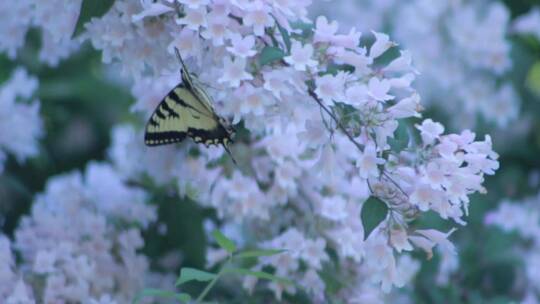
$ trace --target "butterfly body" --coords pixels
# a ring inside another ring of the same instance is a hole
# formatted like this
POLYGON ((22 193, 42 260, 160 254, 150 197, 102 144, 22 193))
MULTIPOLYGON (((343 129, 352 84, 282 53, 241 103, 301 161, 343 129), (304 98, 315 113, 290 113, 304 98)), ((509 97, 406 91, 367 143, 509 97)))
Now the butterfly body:
POLYGON ((228 124, 226 120, 216 114, 211 102, 211 99, 196 78, 190 75, 178 52, 176 52, 182 64, 181 72, 182 82, 170 91, 159 104, 146 125, 145 140, 145 144, 149 146, 157 146, 181 142, 187 137, 191 138, 197 143, 202 143, 207 146, 214 145, 223 145, 228 152, 227 146, 232 140, 234 129, 228 124))

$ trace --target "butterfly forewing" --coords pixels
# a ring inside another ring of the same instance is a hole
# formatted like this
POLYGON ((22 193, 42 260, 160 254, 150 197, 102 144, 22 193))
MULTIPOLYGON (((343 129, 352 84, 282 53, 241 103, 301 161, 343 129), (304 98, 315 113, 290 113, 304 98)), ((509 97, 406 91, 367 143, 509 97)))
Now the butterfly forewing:
MULTIPOLYGON (((150 118, 146 128, 145 139, 145 143, 150 146, 162 145, 180 142, 187 136, 191 137, 197 143, 203 143, 207 145, 217 144, 227 144, 230 140, 230 134, 219 121, 219 117, 215 113, 207 101, 201 101, 201 93, 195 93, 191 83, 187 86, 182 83, 172 90, 160 103, 150 118)), ((205 98, 207 95, 203 92, 205 98)))

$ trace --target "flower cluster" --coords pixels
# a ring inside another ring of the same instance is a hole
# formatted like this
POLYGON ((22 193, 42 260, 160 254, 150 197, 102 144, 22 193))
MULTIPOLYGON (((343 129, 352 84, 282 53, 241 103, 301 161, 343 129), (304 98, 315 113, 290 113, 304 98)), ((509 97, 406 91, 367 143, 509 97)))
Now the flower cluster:
MULTIPOLYGON (((477 141, 473 132, 444 135, 444 126, 428 119, 415 126, 409 121, 420 117, 420 98, 411 84, 418 74, 411 64, 411 53, 403 50, 395 57, 385 61, 381 57, 397 45, 386 35, 375 31, 373 44, 361 44, 362 33, 353 29, 345 34, 339 34, 339 24, 322 17, 316 19, 315 26, 302 29, 294 25, 305 21, 308 2, 240 1, 144 1, 140 6, 119 0, 109 13, 87 25, 87 34, 96 48, 103 49, 105 62, 115 61, 135 78, 134 93, 139 98, 133 109, 148 116, 178 78, 161 76, 179 65, 173 62, 172 47, 178 48, 190 67, 208 87, 219 113, 233 118, 234 123, 241 121, 249 133, 231 148, 239 161, 238 168, 223 160, 221 148, 201 148, 187 142, 177 147, 145 148, 140 129, 125 125, 115 128, 110 154, 119 171, 133 178, 147 174, 164 184, 171 180, 177 180, 178 192, 194 196, 201 204, 215 208, 222 224, 242 232, 230 236, 240 244, 286 249, 285 254, 262 260, 258 267, 272 266, 277 274, 297 280, 315 298, 324 298, 324 280, 317 274, 323 265, 340 265, 339 274, 352 280, 353 284, 343 289, 342 297, 362 299, 362 290, 390 290, 392 286, 403 286, 419 267, 405 253, 416 248, 424 250, 430 256, 435 245, 446 254, 455 256, 455 249, 447 239, 453 230, 442 232, 431 229, 416 229, 408 223, 428 211, 435 211, 442 217, 463 225, 471 193, 486 191, 482 186, 484 174, 493 174, 498 167, 497 156, 491 149, 491 140, 477 141), (386 215, 373 231, 366 231, 359 214, 370 197, 376 197, 378 203, 387 207, 386 215), (406 130, 407 138, 396 138, 398 128, 406 130), (337 253, 337 261, 328 255, 329 249, 337 253), (199 149, 196 154, 186 152, 199 149)), ((271 283, 269 287, 280 297, 282 292, 295 293, 291 287, 271 283)), ((256 282, 250 277, 243 285, 250 290, 256 282)), ((210 250, 209 260, 216 261, 220 254, 210 250)))
MULTIPOLYGON (((14 247, 23 257, 25 281, 8 287, 22 302, 36 286, 45 286, 43 293, 34 293, 52 300, 76 301, 87 296, 126 302, 141 285, 148 262, 135 251, 142 246, 140 230, 120 225, 132 221, 144 227, 155 220, 155 212, 143 204, 144 192, 124 186, 122 178, 138 179, 148 175, 162 186, 176 185, 177 193, 189 195, 217 211, 220 227, 239 232, 230 237, 244 246, 285 249, 285 253, 264 259, 256 267, 272 267, 276 274, 296 281, 320 302, 326 299, 324 278, 320 274, 323 268, 334 269, 339 280, 345 282, 337 296, 359 302, 382 302, 393 286, 402 287, 413 277, 420 265, 406 253, 418 248, 431 256, 435 245, 446 256, 455 256, 455 248, 448 239, 454 229, 447 232, 415 227, 412 221, 433 210, 441 217, 463 225, 471 193, 486 191, 482 186, 485 174, 493 174, 498 167, 497 154, 492 151, 490 137, 477 142, 474 133, 444 134, 444 126, 429 119, 421 120, 420 97, 412 85, 419 72, 412 65, 412 54, 419 53, 421 64, 433 59, 417 51, 400 50, 387 34, 377 32, 367 35, 353 28, 343 34, 338 23, 319 16, 312 25, 307 13, 312 1, 234 0, 183 0, 137 1, 117 0, 109 12, 88 22, 81 39, 88 39, 103 54, 103 62, 117 64, 123 73, 134 78, 133 93, 137 100, 132 109, 148 117, 165 93, 180 80, 172 48, 178 48, 190 68, 208 88, 219 114, 230 117, 241 131, 231 149, 238 161, 237 168, 225 159, 222 148, 204 148, 187 141, 175 147, 144 148, 141 128, 122 124, 113 129, 113 143, 108 152, 113 165, 91 164, 84 179, 77 173, 51 179, 45 194, 38 199, 29 218, 25 218, 17 231, 14 247), (380 222, 370 228, 360 219, 364 206, 377 203, 385 209, 380 222)), ((507 67, 505 42, 491 32, 495 47, 483 50, 481 44, 467 50, 466 56, 451 57, 464 75, 474 70, 503 72, 507 67)), ((467 104, 480 102, 482 92, 492 93, 480 80, 477 95, 457 91, 467 104)), ((506 18, 497 5, 483 22, 494 29, 506 18)), ((452 8, 437 3, 432 14, 420 14, 435 23, 452 8)), ((275 282, 268 285, 279 299, 283 292, 294 294, 296 289, 275 282)), ((500 109, 492 103, 512 95, 512 90, 503 88, 500 99, 490 96, 485 111, 500 109)), ((440 80, 448 74, 446 69, 428 72, 427 81, 440 80)), ((410 4, 416 12, 426 11, 428 5, 418 0, 410 4)), ((3 276, 17 277, 9 258, 3 276)), ((458 82, 435 83, 449 91, 456 89, 458 82)), ((251 291, 257 282, 252 277, 244 280, 244 287, 251 291)), ((210 249, 208 260, 219 261, 220 254, 210 249)), ((74 9, 58 20, 68 20, 79 13, 74 9)), ((402 25, 414 35, 424 35, 412 26, 402 25)), ((1 248, 3 255, 10 257, 8 241, 1 248)), ((56 39, 70 40, 67 28, 56 39)), ((402 19, 413 22, 422 18, 408 18, 404 9, 402 19)), ((512 102, 504 114, 515 115, 512 102)), ((436 27, 421 25, 425 29, 435 31, 436 27)), ((444 50, 445 43, 433 42, 444 50)), ((496 117, 503 125, 507 118, 496 117)), ((471 23, 476 11, 471 7, 471 23)), ((14 41, 9 50, 19 48, 14 41)))
POLYGON ((6 52, 10 58, 15 58, 18 52, 25 42, 26 34, 32 26, 41 29, 41 49, 39 55, 39 59, 43 62, 55 67, 60 60, 65 58, 78 49, 80 42, 76 40, 71 39, 73 33, 79 16, 82 0, 53 0, 45 2, 41 2, 32 0, 21 0, 13 3, 3 2, 0 6, 0 45, 0 52, 6 52))
POLYGON ((520 34, 528 34, 533 36, 540 40, 540 8, 534 7, 527 13, 518 17, 514 22, 512 26, 513 26, 513 32, 520 34))
POLYGON ((6 238, 2 236, 1 245, 0 279, 3 283, 0 289, 0 298, 6 299, 7 303, 52 303, 68 301, 73 302, 92 299, 97 303, 127 303, 146 284, 149 277, 147 257, 136 253, 144 244, 140 231, 156 220, 156 210, 145 204, 146 195, 143 190, 126 186, 120 177, 110 165, 99 163, 90 163, 84 175, 75 172, 51 178, 48 182, 44 193, 37 197, 29 216, 24 217, 16 230, 13 244, 6 238), (12 251, 16 251, 21 260, 16 265, 12 251))
POLYGON ((0 134, 0 175, 3 170, 3 165, 8 153, 13 154, 19 162, 38 153, 38 140, 42 135, 42 122, 39 113, 40 106, 38 100, 32 100, 34 93, 37 89, 38 85, 37 79, 31 76, 22 68, 18 68, 13 73, 10 79, 0 86, 0 127, 2 131, 0 134))
POLYGON ((538 303, 540 300, 540 275, 537 270, 540 265, 540 196, 537 195, 518 202, 507 201, 503 201, 497 209, 487 214, 484 221, 488 225, 494 225, 500 228, 507 233, 516 232, 525 241, 523 245, 515 249, 516 253, 523 259, 523 265, 526 265, 525 274, 525 279, 521 283, 526 292, 522 303, 538 303))
MULTIPOLYGON (((507 38, 510 16, 508 9, 499 2, 479 1, 440 1, 436 3, 420 0, 406 2, 393 0, 378 1, 374 4, 369 1, 356 1, 342 0, 337 3, 332 2, 332 9, 323 10, 335 17, 361 29, 389 29, 397 41, 412 52, 417 69, 422 73, 416 86, 428 105, 442 108, 451 114, 455 126, 475 126, 478 115, 498 127, 505 127, 519 115, 519 98, 511 83, 505 80, 504 74, 511 69, 510 42, 507 38)), ((530 21, 523 20, 521 28, 526 27, 535 18, 531 16, 530 21)), ((326 6, 321 2, 320 12, 326 6)))

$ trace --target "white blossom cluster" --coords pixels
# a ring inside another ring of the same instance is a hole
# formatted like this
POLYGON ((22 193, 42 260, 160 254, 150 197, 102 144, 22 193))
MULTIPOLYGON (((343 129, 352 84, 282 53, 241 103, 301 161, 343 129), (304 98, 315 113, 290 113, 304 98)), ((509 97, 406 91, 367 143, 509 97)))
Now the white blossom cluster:
POLYGON ((38 81, 35 77, 31 76, 22 68, 17 68, 12 74, 9 80, 0 85, 0 131, 0 168, 0 175, 3 171, 3 166, 8 153, 14 155, 19 162, 38 154, 38 139, 43 135, 42 126, 42 121, 39 113, 40 105, 38 100, 33 100, 34 94, 38 86, 38 81))
POLYGON ((146 286, 148 280, 152 275, 149 271, 148 258, 136 252, 145 244, 140 233, 157 219, 156 209, 145 204, 146 194, 143 190, 127 186, 110 165, 103 163, 89 163, 84 176, 79 172, 73 172, 51 178, 47 183, 45 192, 37 197, 33 205, 30 215, 23 217, 16 231, 13 244, 3 235, 0 242, 0 297, 3 303, 62 303, 66 302, 95 303, 129 303, 134 295, 146 286), (16 263, 14 256, 15 251, 20 258, 16 263))
MULTIPOLYGON (((115 127, 110 155, 120 172, 134 178, 147 174, 163 184, 176 180, 179 193, 194 195, 201 204, 215 208, 224 225, 237 227, 235 236, 239 243, 288 250, 283 254, 263 260, 257 267, 272 266, 277 274, 296 280, 315 298, 323 300, 325 284, 317 272, 326 264, 340 265, 337 271, 351 282, 341 293, 342 298, 363 300, 365 290, 375 290, 373 298, 381 299, 380 290, 390 291, 392 286, 402 286, 414 275, 419 265, 404 253, 419 248, 430 256, 435 245, 446 254, 455 255, 455 248, 447 239, 453 230, 442 232, 432 229, 416 229, 408 224, 428 210, 438 213, 441 218, 464 224, 463 216, 467 213, 470 193, 486 191, 482 186, 484 174, 493 174, 498 167, 497 154, 492 151, 490 137, 478 142, 471 131, 445 135, 443 125, 428 119, 407 128, 411 136, 403 148, 392 149, 391 141, 400 123, 407 129, 405 118, 420 118, 420 98, 411 84, 418 74, 411 64, 411 52, 405 51, 389 62, 380 61, 381 56, 397 45, 386 35, 375 31, 373 44, 360 44, 362 33, 353 29, 340 35, 338 22, 321 17, 305 33, 294 24, 307 21, 308 1, 269 1, 184 0, 149 2, 117 1, 110 12, 87 25, 87 35, 95 47, 103 51, 104 61, 116 63, 136 80, 133 91, 138 100, 133 109, 147 117, 180 76, 174 73, 178 66, 172 55, 172 47, 176 47, 216 100, 217 112, 241 122, 250 132, 231 148, 240 166, 219 162, 224 152, 219 148, 200 148, 198 154, 188 153, 197 147, 187 142, 178 147, 147 148, 143 146, 141 128, 125 125, 115 127), (386 217, 368 236, 360 217, 362 207, 371 195, 389 208, 386 217), (262 62, 268 50, 285 54, 267 63, 262 62), (328 250, 337 252, 338 263, 330 258, 328 250), (349 68, 332 72, 332 68, 344 65, 349 68)), ((283 292, 296 293, 292 287, 270 282, 269 286, 279 299, 283 292)), ((208 260, 215 262, 222 255, 211 249, 208 260)), ((248 277, 243 285, 250 290, 256 282, 248 277)))
POLYGON ((507 233, 515 232, 525 241, 523 245, 515 248, 516 253, 523 259, 523 265, 526 265, 524 272, 526 278, 520 282, 525 291, 522 303, 531 304, 540 303, 540 274, 538 270, 540 266, 540 195, 527 198, 521 201, 510 201, 506 200, 502 202, 497 209, 487 214, 484 221, 488 225, 494 225, 500 228, 507 233))
MULTIPOLYGON (((454 230, 419 229, 410 223, 430 211, 464 225, 471 193, 486 191, 482 186, 485 174, 493 174, 498 167, 497 154, 492 151, 490 136, 479 142, 471 131, 444 135, 444 126, 430 119, 420 120, 420 98, 412 84, 419 72, 411 63, 416 55, 425 80, 463 99, 463 110, 498 112, 489 117, 504 125, 509 118, 498 117, 501 107, 510 118, 516 113, 512 89, 503 87, 499 96, 490 96, 486 107, 483 93, 492 93, 495 80, 485 75, 503 72, 508 68, 506 43, 500 23, 508 21, 497 5, 483 22, 490 33, 463 32, 450 40, 467 48, 465 54, 449 56, 448 64, 460 70, 450 76, 446 68, 438 70, 440 57, 428 57, 433 50, 402 50, 390 60, 384 60, 397 45, 384 33, 364 34, 353 28, 342 34, 339 23, 320 16, 313 22, 307 17, 311 1, 245 0, 118 0, 107 14, 90 20, 82 37, 103 53, 103 62, 117 65, 123 74, 134 79, 133 92, 138 101, 131 109, 148 117, 162 97, 179 81, 178 65, 172 51, 176 46, 191 68, 207 86, 218 112, 246 128, 231 148, 240 165, 225 161, 222 149, 198 147, 188 141, 177 147, 144 148, 141 127, 120 124, 113 131, 113 143, 108 153, 114 165, 90 164, 83 179, 79 172, 51 179, 44 194, 36 200, 31 215, 22 221, 12 246, 6 238, 0 244, 2 259, 0 282, 10 282, 2 293, 16 303, 42 298, 72 302, 91 297, 96 301, 126 303, 141 289, 148 267, 146 258, 135 251, 143 245, 139 229, 121 224, 134 223, 143 228, 155 219, 155 211, 144 204, 144 192, 123 185, 122 179, 149 176, 162 185, 176 184, 179 193, 194 196, 203 205, 215 208, 222 225, 241 232, 233 236, 240 245, 287 250, 282 254, 264 259, 254 267, 272 267, 276 274, 294 280, 318 301, 326 301, 325 284, 320 272, 329 266, 346 284, 338 296, 356 303, 383 302, 393 286, 405 286, 420 266, 406 253, 419 248, 431 256, 434 247, 451 257, 456 250, 448 238, 454 230), (360 216, 363 207, 374 199, 388 210, 383 220, 369 234, 360 216), (488 34, 492 40, 490 48, 472 38, 468 43, 460 38, 488 34), (20 252, 23 265, 15 267, 12 250, 20 252), (397 128, 406 129, 407 138, 398 138, 397 128), (482 75, 472 80, 459 75, 482 75)), ((0 19, 0 23, 24 32, 32 25, 43 28, 45 41, 51 38, 53 51, 42 48, 42 60, 53 64, 71 52, 71 34, 79 13, 80 1, 50 1, 41 4, 21 0, 17 4, 27 17, 0 19)), ((421 32, 410 22, 447 20, 449 29, 470 31, 451 17, 452 6, 414 1, 409 4, 420 16, 406 17, 407 10, 399 11, 404 28, 410 28, 410 35, 435 39, 435 25, 416 24, 428 32, 421 32)), ((0 42, 0 49, 14 57, 24 41, 24 33, 0 42)), ((271 282, 268 286, 280 299, 283 292, 294 294, 296 288, 271 282)), ((417 47, 438 46, 442 57, 448 42, 424 41, 417 47)), ((250 291, 257 282, 252 278, 245 278, 244 287, 250 291)), ((220 253, 209 249, 209 261, 219 261, 220 253)), ((470 6, 470 23, 476 23, 476 7, 470 6)), ((402 33, 395 31, 398 38, 405 40, 402 33)))
POLYGON ((519 98, 512 85, 504 76, 512 67, 510 55, 510 41, 507 37, 510 27, 510 12, 501 2, 480 0, 470 1, 429 1, 425 0, 403 1, 392 0, 368 1, 341 0, 339 1, 318 2, 321 7, 313 11, 324 13, 362 29, 388 30, 400 45, 410 50, 416 66, 422 75, 415 86, 428 105, 445 109, 453 121, 454 126, 464 126, 475 127, 479 115, 486 121, 500 128, 506 127, 518 117, 520 105, 519 98))
POLYGON ((82 0, 50 0, 46 1, 32 0, 19 0, 14 2, 6 1, 0 3, 0 44, 0 52, 5 52, 11 58, 15 58, 19 50, 24 46, 25 42, 26 36, 30 28, 34 27, 41 29, 41 49, 39 55, 40 61, 52 66, 58 65, 59 61, 67 57, 78 48, 80 42, 75 40, 71 39, 79 16, 82 0))
POLYGON ((513 23, 512 27, 514 33, 521 34, 527 34, 536 37, 536 39, 540 40, 540 7, 533 7, 530 11, 525 14, 518 17, 513 23))

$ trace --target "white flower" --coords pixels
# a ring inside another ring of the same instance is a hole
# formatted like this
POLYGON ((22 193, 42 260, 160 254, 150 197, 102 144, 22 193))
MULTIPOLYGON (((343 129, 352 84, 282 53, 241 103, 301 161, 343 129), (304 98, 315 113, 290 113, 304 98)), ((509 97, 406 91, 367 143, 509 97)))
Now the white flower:
POLYGON ((384 69, 385 72, 401 72, 412 71, 417 74, 419 73, 419 72, 412 68, 412 56, 409 50, 401 50, 400 52, 400 56, 388 64, 384 69))
POLYGON ((314 269, 319 270, 322 268, 322 262, 328 261, 329 258, 325 251, 326 246, 326 242, 323 238, 319 238, 315 240, 306 239, 304 243, 302 249, 300 253, 300 258, 304 260, 307 264, 314 268, 314 269))
POLYGON ((359 262, 361 261, 365 254, 364 245, 364 235, 363 231, 356 231, 348 227, 344 227, 340 229, 334 230, 332 234, 333 238, 337 244, 337 248, 340 255, 344 257, 348 257, 353 259, 354 261, 359 262))
POLYGON ((5 131, 0 134, 0 173, 2 166, 5 152, 13 154, 20 163, 29 157, 34 156, 38 153, 38 144, 37 140, 43 135, 42 121, 39 114, 40 106, 38 101, 34 101, 27 103, 19 101, 18 98, 29 99, 37 88, 37 80, 29 76, 25 70, 19 68, 15 70, 11 78, 4 84, 0 88, 0 127, 5 131))
POLYGON ((251 113, 257 116, 263 115, 265 111, 265 106, 269 105, 269 99, 265 92, 260 88, 256 88, 250 84, 244 84, 238 88, 235 93, 241 105, 240 105, 239 109, 241 114, 247 114, 251 113))
POLYGON ((305 71, 309 68, 317 68, 318 62, 312 59, 314 49, 311 44, 305 44, 303 47, 300 41, 293 40, 291 48, 291 55, 284 57, 285 62, 293 66, 296 70, 301 71, 305 71))
POLYGON ((350 105, 359 106, 359 107, 365 104, 368 100, 368 89, 366 85, 362 84, 356 84, 347 88, 345 94, 346 97, 344 101, 350 105))
POLYGON ((36 255, 33 267, 33 271, 39 274, 45 274, 54 272, 56 269, 55 265, 54 265, 56 261, 56 255, 54 251, 47 251, 41 250, 36 255))
POLYGON ((386 101, 394 98, 394 96, 386 94, 389 92, 390 88, 390 83, 387 79, 380 80, 376 77, 372 77, 374 78, 371 78, 368 84, 368 94, 374 99, 378 101, 386 101))
POLYGON ((373 31, 372 32, 376 39, 370 49, 369 56, 372 58, 376 58, 383 54, 384 52, 395 45, 391 40, 390 42, 389 36, 383 33, 380 33, 373 31))
POLYGON ((344 73, 339 73, 335 76, 327 74, 321 77, 316 77, 316 87, 315 92, 320 99, 328 105, 332 105, 334 101, 340 101, 344 99, 344 88, 346 76, 344 73))
POLYGON ((208 0, 178 0, 179 3, 184 4, 189 8, 192 9, 197 9, 204 6, 208 5, 211 2, 208 0))
POLYGON ((183 28, 180 33, 175 35, 173 41, 169 45, 168 49, 169 53, 174 54, 174 47, 178 48, 179 51, 182 57, 186 58, 190 56, 198 56, 200 45, 200 40, 198 36, 197 32, 191 30, 187 28, 183 28))
POLYGON ((255 45, 255 40, 254 36, 248 36, 242 37, 240 34, 234 33, 230 35, 230 39, 232 46, 227 48, 227 50, 236 56, 243 58, 252 57, 257 53, 253 48, 255 45))
POLYGON ((143 6, 143 11, 138 14, 134 15, 131 17, 133 22, 137 22, 140 21, 146 17, 149 17, 158 16, 174 10, 172 7, 164 5, 164 4, 158 2, 146 1, 144 0, 140 2, 143 6))
POLYGON ((12 293, 7 298, 5 303, 8 304, 34 304, 36 303, 30 296, 27 290, 27 286, 26 285, 22 279, 21 279, 19 280, 18 280, 12 293))
POLYGON ((231 87, 238 87, 243 80, 249 80, 253 79, 252 75, 245 71, 246 64, 246 60, 242 58, 237 58, 233 61, 230 56, 226 56, 223 61, 224 65, 223 70, 223 74, 218 80, 219 83, 227 83, 231 87))
POLYGON ((207 25, 205 30, 201 32, 201 36, 206 39, 211 40, 214 46, 220 46, 224 44, 225 38, 229 31, 229 27, 230 21, 228 17, 212 12, 206 16, 207 25))
POLYGON ((297 138, 301 141, 307 144, 308 146, 316 148, 321 145, 328 141, 328 132, 325 127, 323 121, 320 119, 308 119, 305 123, 305 131, 298 133, 297 138))
POLYGON ((522 34, 532 34, 539 38, 540 38, 540 9, 537 7, 533 7, 530 11, 525 14, 520 16, 514 21, 513 28, 515 32, 522 34))
POLYGON ((392 106, 388 108, 388 112, 395 118, 398 119, 410 117, 421 117, 419 111, 422 109, 420 103, 420 96, 417 94, 413 94, 412 96, 402 99, 392 106))
POLYGON ((345 219, 347 216, 347 201, 341 197, 337 196, 332 196, 334 197, 325 198, 321 200, 320 205, 321 203, 320 212, 319 210, 320 215, 330 220, 335 221, 339 221, 345 219))
POLYGON ((246 14, 243 19, 244 25, 253 27, 254 34, 258 36, 263 36, 264 34, 265 27, 270 27, 274 24, 274 20, 269 13, 269 8, 263 2, 259 0, 255 0, 255 1, 246 6, 246 14))
POLYGON ((434 141, 438 139, 440 135, 444 132, 444 128, 441 124, 430 119, 427 119, 423 121, 421 125, 416 125, 416 128, 421 131, 421 136, 424 143, 424 144, 428 145, 434 143, 434 141))
POLYGON ((407 232, 405 230, 397 229, 392 229, 391 232, 390 237, 390 241, 393 247, 399 252, 403 251, 401 250, 410 251, 414 249, 410 243, 409 244, 407 232))
POLYGON ((329 23, 325 16, 319 16, 316 20, 316 26, 314 36, 314 42, 332 42, 338 29, 338 25, 337 21, 333 21, 329 23))
POLYGON ((185 16, 183 18, 176 20, 176 23, 180 25, 186 25, 186 27, 192 30, 197 31, 202 27, 207 27, 207 21, 206 19, 208 14, 205 6, 198 7, 200 8, 194 9, 186 8, 184 12, 185 12, 185 16))
POLYGON ((288 76, 287 70, 284 69, 280 70, 272 70, 263 72, 264 80, 264 88, 270 92, 278 99, 282 99, 282 94, 289 95, 293 92, 290 86, 287 82, 287 74, 288 76))
POLYGON ((418 207, 421 211, 425 211, 429 210, 431 204, 437 203, 440 199, 440 192, 434 190, 431 186, 424 184, 420 184, 416 186, 414 191, 410 196, 410 202, 414 205, 418 207))
POLYGON ((356 166, 358 169, 359 175, 363 178, 378 177, 380 173, 379 170, 378 165, 381 165, 385 163, 385 160, 377 156, 377 152, 375 146, 370 144, 365 147, 363 152, 361 153, 356 162, 356 166))

